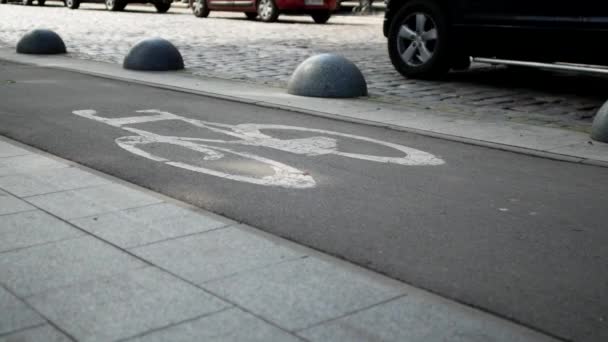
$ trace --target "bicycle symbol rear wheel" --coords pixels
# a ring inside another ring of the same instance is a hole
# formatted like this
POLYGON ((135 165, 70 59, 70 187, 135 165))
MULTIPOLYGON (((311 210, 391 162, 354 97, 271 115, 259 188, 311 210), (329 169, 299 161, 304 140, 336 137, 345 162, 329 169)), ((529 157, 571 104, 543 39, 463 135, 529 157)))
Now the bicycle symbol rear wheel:
POLYGON ((193 142, 192 139, 181 139, 177 137, 168 137, 152 135, 150 136, 143 136, 128 136, 119 138, 115 140, 120 147, 132 153, 158 162, 162 162, 168 165, 192 171, 233 180, 260 185, 273 186, 302 189, 315 187, 316 183, 312 177, 304 172, 288 165, 269 159, 255 155, 236 151, 226 148, 214 146, 209 146, 202 144, 193 142), (155 155, 142 149, 142 145, 152 144, 154 143, 162 143, 184 148, 203 154, 203 160, 218 160, 224 158, 226 154, 230 154, 242 158, 266 165, 273 171, 273 175, 261 176, 251 176, 224 172, 199 165, 177 161, 173 161, 161 156, 155 155))

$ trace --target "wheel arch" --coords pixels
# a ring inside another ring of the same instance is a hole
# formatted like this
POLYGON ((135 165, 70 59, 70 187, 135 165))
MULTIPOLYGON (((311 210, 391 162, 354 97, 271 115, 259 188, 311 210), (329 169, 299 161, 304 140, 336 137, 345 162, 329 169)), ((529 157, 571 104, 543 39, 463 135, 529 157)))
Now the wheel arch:
POLYGON ((384 36, 387 37, 394 17, 405 5, 415 2, 419 2, 432 3, 437 5, 443 10, 447 13, 447 17, 450 22, 453 15, 453 7, 451 4, 452 0, 391 0, 386 2, 387 4, 383 28, 384 36))

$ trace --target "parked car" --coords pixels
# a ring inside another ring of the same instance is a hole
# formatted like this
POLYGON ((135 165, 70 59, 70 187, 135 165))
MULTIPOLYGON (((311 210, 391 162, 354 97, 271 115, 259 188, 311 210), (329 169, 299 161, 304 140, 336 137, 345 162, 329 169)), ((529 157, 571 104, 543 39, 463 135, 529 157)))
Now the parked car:
POLYGON ((470 56, 549 63, 560 62, 604 65, 608 64, 608 51, 602 44, 608 40, 608 5, 600 0, 557 1, 553 0, 388 0, 383 29, 388 41, 388 50, 391 61, 397 71, 406 76, 426 78, 440 76, 452 68, 458 69, 467 68, 470 63, 470 56))
POLYGON ((306 14, 311 16, 316 23, 326 23, 331 16, 332 12, 337 9, 337 0, 232 0, 228 1, 224 0, 194 0, 193 9, 194 15, 198 17, 207 17, 210 11, 231 11, 244 12, 248 20, 254 20, 259 16, 260 20, 267 22, 275 22, 280 14, 306 14))
POLYGON ((113 11, 120 11, 124 10, 128 3, 152 3, 155 7, 158 13, 163 13, 167 12, 170 8, 173 0, 107 0, 65 0, 67 7, 71 9, 78 9, 81 3, 85 2, 98 3, 105 3, 107 9, 113 11))
MULTIPOLYGON (((20 3, 27 6, 33 5, 34 1, 35 0, 0 0, 0 4, 5 4, 9 2, 13 2, 20 3)), ((36 4, 39 6, 44 6, 46 2, 46 0, 36 0, 36 4)), ((65 5, 65 1, 64 0, 60 0, 58 1, 62 3, 65 5)))

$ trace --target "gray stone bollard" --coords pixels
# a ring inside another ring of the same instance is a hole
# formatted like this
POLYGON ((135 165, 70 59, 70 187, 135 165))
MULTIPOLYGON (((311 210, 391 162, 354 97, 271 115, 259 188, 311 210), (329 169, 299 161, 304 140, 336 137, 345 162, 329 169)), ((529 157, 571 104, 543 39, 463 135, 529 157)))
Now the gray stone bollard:
POLYGON ((59 54, 66 53, 66 47, 60 36, 56 33, 47 29, 36 29, 29 32, 22 37, 19 41, 16 48, 17 53, 24 54, 59 54))
POLYGON ((363 96, 367 96, 367 85, 364 77, 356 65, 344 57, 334 54, 319 54, 311 57, 307 59, 298 66, 292 75, 288 84, 288 94, 313 97, 338 98, 349 98, 363 96))
POLYGON ((149 38, 141 41, 132 48, 124 59, 123 65, 124 69, 151 71, 159 71, 180 70, 184 68, 183 58, 178 49, 170 42, 161 38, 149 38))
POLYGON ((591 135, 591 139, 598 141, 608 143, 608 100, 597 112, 593 121, 591 135))

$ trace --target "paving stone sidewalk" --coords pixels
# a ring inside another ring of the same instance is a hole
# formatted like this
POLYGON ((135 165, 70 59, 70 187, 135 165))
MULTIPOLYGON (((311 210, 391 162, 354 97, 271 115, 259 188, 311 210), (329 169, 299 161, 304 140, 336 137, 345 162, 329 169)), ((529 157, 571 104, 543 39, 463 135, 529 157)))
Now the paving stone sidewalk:
POLYGON ((515 324, 414 288, 260 231, 53 157, 0 137, 0 341, 370 341, 505 341, 554 341, 549 337, 515 324))
POLYGON ((382 14, 367 16, 334 16, 327 25, 315 25, 308 16, 281 16, 279 22, 271 24, 245 20, 243 13, 212 12, 208 19, 195 18, 181 3, 174 6, 168 14, 158 15, 151 6, 129 5, 126 12, 109 12, 100 4, 83 3, 78 11, 59 7, 60 2, 48 2, 46 7, 32 6, 0 5, 0 47, 14 47, 21 36, 33 28, 44 27, 57 31, 64 39, 72 57, 120 64, 131 47, 141 39, 159 35, 173 42, 183 54, 188 73, 283 87, 299 63, 317 53, 331 52, 345 55, 361 68, 368 82, 372 101, 402 105, 406 108, 419 108, 440 111, 445 115, 468 116, 472 118, 491 116, 509 121, 588 132, 597 108, 606 100, 606 78, 586 76, 577 74, 539 72, 533 69, 522 72, 515 72, 506 68, 475 65, 473 71, 452 73, 444 80, 435 82, 405 79, 394 70, 388 58, 386 40, 382 33, 382 14))

